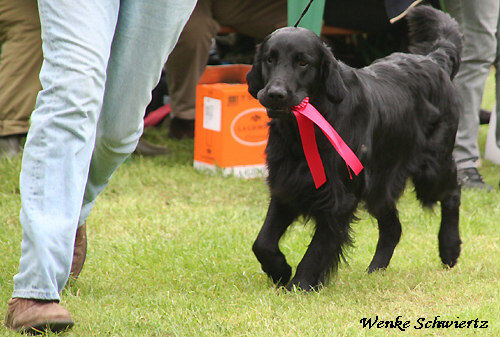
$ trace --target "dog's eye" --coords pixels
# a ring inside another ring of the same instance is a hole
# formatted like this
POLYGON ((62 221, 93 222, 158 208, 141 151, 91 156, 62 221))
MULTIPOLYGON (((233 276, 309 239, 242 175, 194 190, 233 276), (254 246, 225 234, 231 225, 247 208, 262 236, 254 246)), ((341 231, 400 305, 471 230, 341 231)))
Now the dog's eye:
POLYGON ((307 66, 308 63, 307 62, 302 60, 302 61, 299 62, 299 64, 302 68, 303 67, 307 66))
POLYGON ((268 63, 273 63, 273 58, 272 57, 268 57, 267 60, 268 63))

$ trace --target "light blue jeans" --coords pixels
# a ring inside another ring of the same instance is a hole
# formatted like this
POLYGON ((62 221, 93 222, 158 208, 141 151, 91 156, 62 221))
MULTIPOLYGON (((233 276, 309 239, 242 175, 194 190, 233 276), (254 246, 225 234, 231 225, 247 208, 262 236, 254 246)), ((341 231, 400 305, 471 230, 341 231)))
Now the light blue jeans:
POLYGON ((14 276, 14 297, 57 300, 69 277, 77 227, 83 223, 89 214, 98 195, 105 187, 116 169, 134 150, 142 133, 145 108, 151 98, 151 92, 159 80, 161 70, 176 42, 195 5, 196 0, 38 0, 42 30, 44 61, 40 75, 42 90, 38 96, 25 146, 20 181, 22 205, 20 217, 23 228, 22 253, 18 274, 14 276))
POLYGON ((495 35, 497 27, 499 14, 499 0, 444 0, 446 9, 452 17, 456 19, 460 26, 464 35, 464 48, 460 70, 455 79, 463 104, 463 108, 461 112, 454 152, 454 156, 458 169, 462 169, 476 167, 480 155, 477 140, 479 129, 479 113, 483 96, 485 82, 495 58, 497 41, 495 35))

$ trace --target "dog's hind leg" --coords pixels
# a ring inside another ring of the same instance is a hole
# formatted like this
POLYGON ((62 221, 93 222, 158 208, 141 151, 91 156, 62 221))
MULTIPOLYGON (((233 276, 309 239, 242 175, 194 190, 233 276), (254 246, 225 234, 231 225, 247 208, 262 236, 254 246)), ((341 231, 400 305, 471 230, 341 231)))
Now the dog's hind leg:
POLYGON ((352 219, 352 214, 345 214, 340 217, 334 217, 330 214, 314 218, 316 221, 316 230, 311 242, 303 258, 297 268, 295 276, 288 285, 286 289, 291 290, 294 286, 303 290, 308 291, 316 289, 320 285, 325 283, 325 279, 329 276, 330 272, 336 272, 345 246, 351 244, 350 231, 350 223, 352 219))
POLYGON ((457 186, 453 192, 448 195, 445 199, 441 201, 441 226, 438 234, 440 257, 443 263, 451 268, 455 265, 460 254, 461 248, 461 241, 459 233, 459 212, 461 192, 460 191, 460 186, 457 186))
POLYGON ((417 196, 424 206, 431 206, 440 200, 441 207, 441 224, 438 237, 440 257, 444 265, 451 267, 455 265, 460 254, 460 248, 461 242, 459 232, 459 213, 461 194, 461 189, 457 181, 457 169, 451 157, 446 161, 440 161, 440 166, 432 170, 427 170, 430 172, 437 172, 440 174, 434 176, 422 174, 426 170, 421 170, 419 175, 412 176, 417 196))
POLYGON ((270 204, 266 218, 257 238, 254 243, 252 248, 255 255, 262 266, 263 271, 272 279, 275 284, 283 286, 287 284, 290 279, 292 271, 290 265, 286 262, 286 258, 279 248, 279 243, 280 239, 290 225, 298 216, 297 212, 271 198, 270 204))
POLYGON ((378 222, 379 234, 379 238, 375 254, 368 268, 368 272, 371 273, 378 270, 387 268, 393 255, 394 250, 400 239, 402 230, 397 210, 394 208, 381 213, 381 215, 376 216, 378 222))

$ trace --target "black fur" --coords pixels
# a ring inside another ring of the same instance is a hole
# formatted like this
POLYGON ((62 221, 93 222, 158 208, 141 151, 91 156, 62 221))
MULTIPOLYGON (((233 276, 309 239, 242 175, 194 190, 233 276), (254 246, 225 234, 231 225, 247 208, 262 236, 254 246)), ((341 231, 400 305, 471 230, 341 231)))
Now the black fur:
POLYGON ((269 172, 268 181, 271 198, 265 222, 253 246, 253 250, 263 269, 276 284, 309 290, 323 284, 331 271, 336 271, 345 249, 351 243, 350 224, 355 218, 355 212, 361 201, 378 222, 379 239, 374 257, 368 268, 369 273, 387 267, 401 235, 401 228, 396 203, 405 188, 408 177, 413 181, 417 197, 424 206, 431 206, 440 201, 442 217, 439 235, 439 249, 442 262, 449 267, 454 266, 460 253, 459 220, 460 188, 457 183, 456 168, 452 155, 460 108, 456 92, 451 80, 458 70, 463 39, 455 21, 446 14, 430 7, 422 6, 411 10, 408 16, 413 54, 396 53, 377 61, 368 67, 356 70, 336 60, 331 52, 314 33, 306 29, 289 27, 278 30, 269 35, 258 47, 253 67, 247 76, 250 93, 266 107, 271 118, 269 139, 266 151, 269 172), (345 163, 319 129, 315 127, 319 151, 325 167, 327 182, 316 190, 303 151, 296 121, 289 107, 298 105, 306 96, 310 97, 310 103, 318 109, 356 154, 364 166, 364 170, 351 180, 345 163), (314 236, 292 279, 292 271, 278 245, 280 239, 291 223, 301 215, 314 220, 316 225, 314 236))

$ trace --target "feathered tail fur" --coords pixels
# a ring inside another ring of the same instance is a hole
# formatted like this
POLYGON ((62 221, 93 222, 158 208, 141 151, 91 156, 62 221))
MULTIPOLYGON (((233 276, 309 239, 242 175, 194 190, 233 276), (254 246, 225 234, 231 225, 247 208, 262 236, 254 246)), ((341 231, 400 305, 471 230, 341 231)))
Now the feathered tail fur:
POLYGON ((407 15, 407 19, 409 24, 410 50, 413 54, 427 55, 435 59, 438 64, 449 74, 452 80, 460 68, 460 60, 463 47, 463 36, 456 21, 446 13, 429 6, 419 6, 412 9, 407 15))

